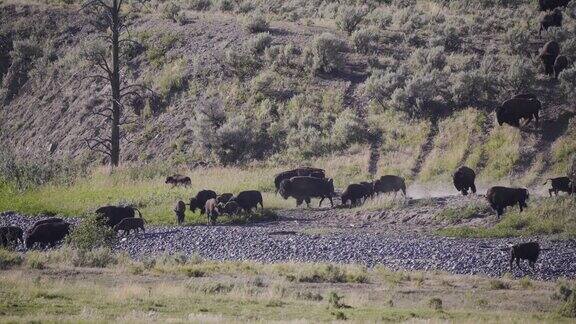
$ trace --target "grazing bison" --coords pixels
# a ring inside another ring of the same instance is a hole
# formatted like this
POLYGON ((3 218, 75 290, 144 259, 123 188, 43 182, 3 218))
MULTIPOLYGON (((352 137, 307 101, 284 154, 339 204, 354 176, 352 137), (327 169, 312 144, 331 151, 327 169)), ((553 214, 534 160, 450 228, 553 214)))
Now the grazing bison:
POLYGON ((539 100, 535 99, 513 98, 504 102, 501 106, 497 108, 496 115, 498 124, 502 126, 505 122, 506 123, 514 127, 520 127, 520 119, 527 119, 526 125, 532 121, 533 117, 538 125, 539 119, 539 112, 541 108, 541 104, 539 100))
POLYGON ((395 197, 398 191, 402 191, 403 195, 406 196, 406 187, 404 178, 397 176, 389 175, 382 176, 374 182, 374 193, 390 193, 394 191, 395 197))
POLYGON ((342 203, 343 205, 347 205, 349 200, 350 202, 350 207, 361 204, 362 202, 362 197, 363 199, 366 195, 366 189, 363 185, 359 184, 350 184, 346 189, 342 195, 341 197, 342 203))
POLYGON ((325 172, 323 169, 307 167, 301 167, 299 168, 282 172, 276 175, 274 181, 277 194, 280 187, 281 182, 290 178, 298 176, 309 176, 319 178, 325 178, 325 172))
POLYGON ((465 197, 468 193, 468 189, 472 191, 472 193, 476 193, 475 179, 476 175, 474 171, 470 168, 465 166, 460 166, 453 175, 453 183, 456 189, 462 193, 465 197))
POLYGON ((0 227, 0 246, 6 247, 10 244, 13 244, 24 243, 23 236, 23 231, 20 227, 14 226, 3 226, 5 227, 0 227))
POLYGON ((180 200, 180 201, 177 202, 174 208, 174 210, 176 217, 177 224, 180 225, 184 222, 186 206, 184 202, 180 200))
POLYGON ((562 12, 558 9, 554 9, 554 11, 550 13, 545 14, 542 18, 540 22, 540 26, 539 35, 540 35, 542 30, 548 30, 549 27, 561 27, 562 25, 562 12))
POLYGON ((560 49, 559 44, 555 41, 548 41, 543 47, 540 52, 539 56, 542 61, 544 65, 546 74, 551 75, 554 71, 554 64, 556 59, 559 54, 560 49))
POLYGON ((521 270, 523 270, 520 265, 520 260, 524 259, 529 261, 529 265, 531 266, 534 271, 535 265, 541 251, 539 243, 535 242, 528 242, 526 243, 522 243, 510 246, 510 271, 512 271, 513 266, 513 262, 516 261, 517 267, 521 270))
POLYGON ((296 198, 297 206, 301 205, 304 200, 309 208, 311 198, 320 198, 319 207, 321 206, 323 200, 327 198, 330 202, 333 208, 333 201, 332 199, 335 195, 333 181, 332 179, 323 179, 307 176, 299 176, 284 180, 283 180, 280 186, 279 193, 285 199, 291 197, 296 198))
POLYGON ((133 207, 129 206, 105 206, 98 208, 95 212, 99 217, 99 219, 103 220, 105 225, 110 226, 108 227, 113 227, 118 224, 122 220, 126 218, 135 217, 135 211, 137 211, 140 218, 143 218, 139 210, 133 207))
POLYGON ((549 194, 551 198, 553 192, 556 195, 558 195, 558 192, 567 192, 568 194, 572 194, 573 192, 573 186, 571 183, 570 179, 567 177, 558 177, 556 178, 551 178, 547 180, 544 184, 545 184, 549 181, 551 181, 551 186, 553 187, 549 189, 549 194))
POLYGON ((237 200, 233 199, 225 203, 219 203, 219 210, 224 214, 231 215, 236 215, 239 211, 241 207, 240 206, 236 201, 237 200))
POLYGON ((553 10, 559 7, 566 7, 570 0, 539 0, 539 7, 540 11, 546 11, 553 10))
POLYGON ((224 193, 220 195, 218 195, 216 199, 218 204, 225 204, 233 198, 233 194, 231 193, 224 193))
POLYGON ((33 229, 26 238, 25 241, 26 248, 29 249, 33 247, 37 243, 42 247, 53 246, 57 243, 65 238, 69 234, 69 230, 70 224, 63 222, 57 223, 49 223, 40 225, 33 229))
POLYGON ((554 64, 554 75, 556 79, 557 79, 559 75, 562 71, 568 67, 568 59, 566 56, 562 55, 561 55, 557 57, 554 64))
POLYGON ((263 207, 263 200, 261 192, 256 190, 250 190, 246 191, 241 191, 234 199, 239 206, 241 208, 247 213, 251 212, 253 208, 257 209, 259 203, 262 209, 263 207))
POLYGON ((205 203, 205 212, 208 218, 210 224, 215 224, 217 216, 219 216, 219 210, 217 202, 215 198, 210 198, 212 199, 208 199, 205 203))
POLYGON ((217 199, 217 193, 211 190, 202 190, 198 192, 196 196, 190 199, 190 202, 189 207, 192 212, 195 212, 197 208, 198 209, 199 209, 201 214, 203 215, 205 211, 205 206, 206 202, 210 199, 217 199))
POLYGON ((30 229, 28 229, 27 233, 29 233, 35 228, 40 225, 45 224, 52 223, 56 223, 63 222, 63 219, 54 217, 49 218, 45 219, 35 222, 33 225, 30 229))
POLYGON ((130 217, 129 218, 125 218, 121 220, 118 224, 113 227, 113 230, 116 232, 123 231, 122 235, 129 235, 132 230, 136 231, 136 233, 138 233, 140 229, 145 232, 144 223, 144 219, 140 218, 130 217))
POLYGON ((178 174, 170 176, 168 176, 165 181, 166 184, 170 184, 174 187, 180 185, 187 187, 191 185, 191 181, 190 177, 178 174))
POLYGON ((502 215, 506 207, 511 206, 518 204, 521 212, 527 207, 526 201, 529 199, 529 193, 527 189, 521 188, 512 188, 497 186, 488 189, 486 196, 492 208, 497 211, 498 218, 502 215))
POLYGON ((365 200, 374 196, 374 184, 371 182, 360 182, 360 186, 361 184, 365 189, 365 196, 363 197, 365 200))

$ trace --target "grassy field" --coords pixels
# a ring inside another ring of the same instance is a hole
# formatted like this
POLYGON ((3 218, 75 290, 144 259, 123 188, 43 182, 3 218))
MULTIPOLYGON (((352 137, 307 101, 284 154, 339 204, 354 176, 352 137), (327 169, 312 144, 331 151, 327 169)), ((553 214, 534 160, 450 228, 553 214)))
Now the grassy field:
POLYGON ((369 269, 358 266, 344 266, 328 264, 261 264, 249 262, 216 262, 172 256, 139 262, 104 251, 78 261, 78 251, 66 247, 55 251, 30 253, 23 257, 11 252, 0 250, 0 263, 2 267, 0 279, 0 322, 95 322, 110 321, 133 322, 169 321, 212 322, 261 322, 276 321, 323 322, 346 319, 357 322, 402 321, 425 320, 467 322, 570 322, 563 310, 571 306, 563 300, 575 283, 561 280, 557 282, 541 282, 528 279, 514 280, 506 278, 496 279, 425 272, 394 272, 381 267, 369 269))

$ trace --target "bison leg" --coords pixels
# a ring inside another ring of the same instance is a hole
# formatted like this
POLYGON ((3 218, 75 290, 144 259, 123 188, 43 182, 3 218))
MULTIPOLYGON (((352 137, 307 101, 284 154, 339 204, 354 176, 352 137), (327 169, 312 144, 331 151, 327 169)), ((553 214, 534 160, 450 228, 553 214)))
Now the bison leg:
POLYGON ((519 208, 521 213, 523 211, 523 207, 524 207, 522 202, 519 202, 519 208))
POLYGON ((509 263, 509 268, 512 273, 513 270, 513 263, 515 258, 513 254, 511 252, 511 255, 509 263))
POLYGON ((518 256, 516 259, 516 264, 518 268, 522 271, 524 271, 524 270, 521 266, 520 262, 520 258, 518 256))
POLYGON ((552 193, 555 191, 553 189, 549 189, 549 196, 552 197, 552 193))
POLYGON ((463 189, 462 192, 463 195, 466 196, 468 195, 468 193, 467 189, 463 189))
POLYGON ((497 206, 497 215, 499 219, 502 215, 504 211, 504 208, 500 206, 497 206))

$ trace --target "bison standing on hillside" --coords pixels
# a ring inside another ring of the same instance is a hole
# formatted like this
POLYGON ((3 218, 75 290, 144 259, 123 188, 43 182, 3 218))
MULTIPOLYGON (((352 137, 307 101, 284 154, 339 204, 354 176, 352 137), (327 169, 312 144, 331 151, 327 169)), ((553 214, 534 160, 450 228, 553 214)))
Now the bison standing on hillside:
POLYGON ((286 171, 279 173, 275 176, 274 183, 275 183, 276 193, 279 191, 281 182, 290 178, 298 176, 309 176, 322 179, 325 178, 325 172, 323 169, 308 167, 301 167, 292 170, 286 171))
POLYGON ((3 226, 5 227, 0 227, 0 246, 6 247, 11 244, 18 244, 19 242, 24 243, 23 236, 23 231, 20 227, 14 226, 3 226))
POLYGON ((554 64, 554 77, 557 79, 559 75, 563 70, 567 68, 569 64, 567 56, 561 55, 557 57, 554 64))
POLYGON ((521 212, 527 207, 526 201, 529 199, 529 193, 527 189, 521 188, 512 188, 497 186, 488 189, 486 196, 488 201, 493 209, 497 211, 497 216, 500 217, 503 213, 505 208, 511 206, 518 204, 521 212))
POLYGON ((328 198, 333 208, 333 201, 332 199, 335 195, 333 181, 332 179, 323 179, 307 176, 299 176, 289 179, 283 180, 280 186, 279 193, 285 199, 291 197, 295 198, 298 206, 300 206, 304 200, 309 208, 311 200, 311 198, 320 198, 319 207, 320 207, 324 199, 328 198))
POLYGON ((541 108, 541 104, 539 100, 535 99, 513 98, 504 102, 501 106, 497 108, 496 115, 498 124, 501 126, 506 123, 514 127, 520 127, 520 119, 527 119, 525 125, 529 124, 534 117, 537 125, 539 121, 539 112, 541 108))
POLYGON ((57 243, 65 238, 69 233, 69 228, 70 224, 63 222, 53 223, 43 224, 38 226, 26 237, 25 242, 26 248, 29 249, 33 247, 37 242, 42 247, 53 246, 57 243))
POLYGON ((246 213, 250 213, 253 209, 257 209, 259 204, 263 209, 263 198, 261 192, 256 190, 250 190, 246 191, 242 191, 234 198, 234 200, 246 213))
POLYGON ((551 183, 552 188, 549 189, 549 194, 551 198, 553 193, 558 196, 558 192, 565 192, 569 194, 573 194, 573 186, 571 183, 570 179, 567 177, 559 177, 555 178, 551 178, 547 180, 544 184, 546 184, 549 180, 551 183))
POLYGON ((570 0, 539 0, 539 7, 540 11, 544 11, 553 10, 559 7, 566 7, 570 0))
POLYGON ((203 215, 205 211, 205 206, 206 202, 210 199, 216 199, 217 197, 217 193, 212 190, 202 190, 198 192, 196 196, 190 199, 189 207, 192 212, 196 212, 196 208, 200 210, 201 215, 203 215))
POLYGON ((137 211, 140 218, 143 218, 139 210, 133 207, 129 206, 104 206, 99 208, 95 212, 99 217, 99 219, 104 219, 104 224, 110 227, 113 227, 119 223, 122 219, 126 218, 135 217, 135 211, 137 211))
POLYGON ((555 41, 548 41, 543 47, 540 52, 539 56, 542 61, 544 65, 546 74, 551 75, 554 71, 554 64, 556 59, 559 54, 560 50, 559 44, 555 41))
POLYGON ((350 206, 352 207, 356 205, 358 205, 362 203, 362 198, 366 197, 367 193, 366 192, 366 187, 361 184, 350 184, 346 189, 342 195, 341 197, 342 203, 343 205, 347 205, 349 200, 350 202, 350 206))
POLYGON ((476 175, 474 171, 470 168, 465 166, 460 166, 453 175, 453 183, 456 189, 462 193, 465 197, 468 193, 468 189, 472 191, 472 193, 476 193, 475 179, 476 175))
POLYGON ((176 174, 177 175, 168 176, 165 181, 166 184, 170 184, 174 187, 180 185, 187 187, 191 185, 191 181, 190 177, 182 175, 176 174))
POLYGON ((394 192, 396 197, 398 191, 402 191, 403 195, 406 196, 406 187, 404 178, 398 176, 392 175, 385 175, 382 176, 374 182, 374 192, 378 194, 379 193, 389 193, 394 192))
POLYGON ((540 22, 540 26, 539 35, 540 35, 542 30, 548 30, 549 27, 561 27, 562 25, 562 12, 558 9, 554 9, 554 11, 550 13, 545 14, 542 18, 540 22))

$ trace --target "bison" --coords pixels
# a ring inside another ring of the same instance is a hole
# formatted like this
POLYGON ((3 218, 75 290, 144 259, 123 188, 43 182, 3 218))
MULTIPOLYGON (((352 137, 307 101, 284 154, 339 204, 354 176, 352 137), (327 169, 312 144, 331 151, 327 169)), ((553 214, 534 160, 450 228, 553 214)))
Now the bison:
POLYGON ((250 213, 254 207, 256 210, 258 207, 258 203, 263 209, 263 200, 261 192, 256 190, 250 190, 246 191, 241 191, 234 199, 241 209, 243 209, 246 213, 250 213))
POLYGON ((535 242, 527 242, 513 245, 509 247, 510 251, 510 262, 509 260, 510 271, 512 271, 514 260, 517 266, 521 270, 523 270, 520 265, 520 260, 523 259, 528 260, 529 264, 534 271, 535 265, 541 251, 539 243, 535 242))
POLYGON ((514 127, 520 127, 520 119, 527 119, 526 125, 532 121, 533 117, 538 125, 539 119, 539 112, 541 108, 541 104, 539 100, 535 99, 513 98, 504 102, 501 106, 497 108, 496 115, 498 124, 502 126, 505 122, 506 123, 514 127))
POLYGON ((69 234, 70 228, 70 224, 65 222, 59 222, 57 223, 52 223, 42 224, 33 229, 26 238, 25 241, 26 248, 29 249, 33 247, 37 243, 42 247, 53 246, 63 239, 69 234))
POLYGON ((573 186, 571 183, 570 179, 567 177, 556 177, 558 178, 553 178, 547 179, 547 181, 543 184, 546 184, 549 180, 551 183, 552 188, 549 189, 549 194, 551 198, 553 193, 558 196, 558 192, 567 192, 568 194, 572 194, 573 192, 573 186))
POLYGON ((476 175, 474 171, 470 168, 465 166, 460 166, 453 175, 453 183, 456 189, 462 193, 465 197, 468 193, 468 189, 472 191, 472 193, 476 193, 475 179, 476 175))
POLYGON ((184 202, 180 200, 176 204, 173 211, 175 212, 177 224, 180 225, 184 222, 186 206, 184 202))
POLYGON ((122 219, 126 218, 135 217, 136 213, 134 212, 137 211, 140 218, 143 218, 139 210, 133 207, 129 206, 104 206, 99 208, 95 212, 99 217, 99 219, 103 220, 105 225, 110 226, 108 227, 113 227, 119 223, 122 219))
POLYGON ((27 233, 29 233, 35 228, 40 225, 45 224, 52 223, 56 223, 63 222, 63 219, 61 218, 60 218, 53 217, 41 220, 40 220, 34 223, 32 227, 29 229, 28 229, 27 233))
POLYGON ((323 169, 308 167, 301 167, 299 168, 282 172, 276 175, 274 181, 277 194, 280 187, 281 182, 290 178, 298 176, 309 176, 319 178, 325 178, 325 172, 323 169))
POLYGON ((570 0, 539 0, 539 7, 540 11, 546 11, 553 10, 559 7, 566 7, 570 0))
POLYGON ((539 35, 541 34, 542 30, 548 30, 549 27, 561 27, 562 25, 562 12, 558 9, 554 9, 554 11, 550 13, 545 14, 542 18, 540 22, 540 26, 539 35))
POLYGON ((140 229, 145 232, 144 224, 145 220, 141 218, 129 217, 130 218, 125 218, 121 220, 118 224, 113 227, 113 230, 116 232, 123 231, 122 235, 129 235, 132 230, 136 231, 136 233, 138 233, 140 229))
POLYGON ((364 186, 365 190, 365 194, 364 199, 372 198, 374 195, 374 184, 371 182, 360 182, 360 185, 364 186))
POLYGON ((215 198, 210 198, 212 199, 208 199, 205 203, 205 212, 207 216, 210 223, 211 224, 215 224, 217 216, 220 214, 217 202, 215 198))
POLYGON ((231 193, 225 193, 218 195, 216 199, 218 204, 225 204, 233 198, 233 194, 231 193))
POLYGON ((11 244, 13 244, 24 243, 23 236, 23 231, 20 227, 14 226, 3 226, 5 227, 0 227, 0 246, 6 247, 11 244))
POLYGON ((346 189, 342 195, 341 197, 342 203, 343 205, 347 205, 349 200, 350 202, 350 207, 361 204, 362 200, 362 198, 366 197, 366 187, 361 184, 350 184, 346 189))
POLYGON ((196 212, 196 209, 199 209, 201 214, 203 215, 205 211, 205 206, 206 202, 210 199, 216 199, 217 197, 217 193, 212 190, 202 190, 198 192, 196 196, 190 199, 190 202, 189 207, 192 212, 196 212))
POLYGON ((298 176, 283 180, 280 186, 279 193, 285 199, 291 197, 295 198, 298 206, 300 206, 304 200, 309 208, 311 198, 320 198, 319 207, 321 206, 323 200, 327 198, 330 202, 333 208, 333 201, 332 199, 335 195, 333 181, 332 179, 322 179, 309 176, 298 176))
POLYGON ((403 195, 406 196, 406 187, 404 178, 398 176, 392 175, 386 175, 382 176, 374 182, 374 193, 390 193, 394 191, 395 197, 398 191, 402 191, 403 195))
POLYGON ((540 52, 539 56, 542 61, 544 65, 546 74, 551 75, 554 71, 554 64, 556 59, 559 54, 560 49, 559 44, 555 41, 548 41, 543 47, 540 52))
POLYGON ((191 185, 191 181, 190 177, 178 174, 170 176, 168 176, 165 181, 166 184, 170 184, 174 187, 180 185, 187 187, 191 185))
POLYGON ((240 206, 236 201, 237 200, 233 199, 225 203, 219 203, 218 206, 221 213, 229 215, 236 215, 239 211, 241 207, 240 206))
POLYGON ((500 217, 503 213, 505 208, 509 206, 513 206, 518 203, 521 213, 527 206, 526 202, 529 198, 529 193, 527 189, 521 188, 512 188, 497 186, 490 188, 487 192, 486 197, 492 208, 497 211, 497 216, 500 217))
POLYGON ((567 56, 561 55, 557 57, 554 63, 554 77, 557 79, 559 75, 563 70, 567 68, 569 64, 567 56))

